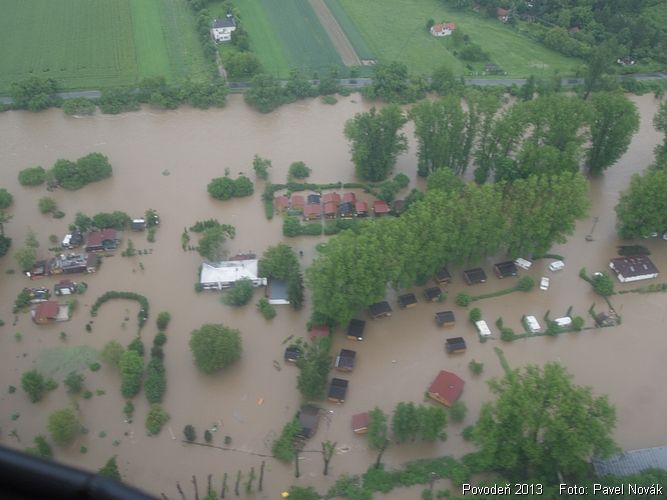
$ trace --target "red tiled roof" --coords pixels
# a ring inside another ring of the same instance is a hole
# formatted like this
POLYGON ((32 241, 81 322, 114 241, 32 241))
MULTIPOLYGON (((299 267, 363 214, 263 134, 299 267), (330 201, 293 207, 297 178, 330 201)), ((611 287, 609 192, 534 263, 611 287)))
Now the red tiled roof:
POLYGON ((305 203, 305 198, 301 195, 292 195, 291 198, 291 204, 292 208, 296 207, 300 207, 300 208, 304 207, 305 203))
POLYGON ((356 202, 356 197, 355 193, 345 193, 344 195, 343 193, 342 201, 345 202, 352 202, 352 203, 356 202))
POLYGON ((428 392, 436 395, 445 402, 450 405, 457 400, 458 400, 462 392, 464 384, 463 380, 455 374, 444 370, 441 370, 438 375, 429 388, 428 392))
POLYGON ((351 420, 352 424, 352 428, 353 432, 358 433, 366 431, 370 422, 370 418, 369 413, 366 412, 353 415, 351 420))
POLYGON ((381 213, 381 214, 390 212, 389 211, 389 207, 387 203, 383 201, 377 200, 373 203, 373 210, 375 214, 381 213))
POLYGON ((368 212, 368 206, 366 202, 364 201, 359 201, 355 203, 355 209, 358 213, 363 212, 368 212))
POLYGON ((508 16, 509 12, 508 10, 501 8, 497 8, 497 16, 499 17, 503 17, 508 16))
POLYGON ((101 245, 104 241, 116 239, 116 231, 113 229, 103 229, 105 230, 91 232, 88 234, 87 243, 88 246, 97 246, 101 245))
POLYGON ((325 193, 322 197, 322 202, 326 204, 327 203, 332 202, 337 203, 335 204, 340 203, 340 196, 337 192, 334 192, 330 193, 325 193))
POLYGON ((432 31, 437 32, 442 32, 446 30, 455 30, 457 26, 456 25, 455 23, 440 23, 432 26, 432 31))
POLYGON ((38 304, 35 310, 35 321, 44 320, 55 318, 58 314, 59 310, 59 305, 57 301, 53 301, 49 300, 38 304))
POLYGON ((274 199, 274 205, 277 209, 282 210, 288 207, 289 203, 289 199, 284 195, 279 195, 281 196, 276 196, 274 199))
POLYGON ((329 336, 330 332, 329 326, 325 325, 315 325, 311 327, 310 334, 311 339, 313 339, 319 337, 324 337, 329 336))
POLYGON ((303 215, 306 217, 313 215, 315 215, 319 216, 321 213, 321 207, 318 203, 317 205, 313 204, 309 204, 304 207, 303 215))
POLYGON ((445 29, 454 30, 457 28, 456 24, 454 23, 445 23, 444 25, 445 29))
POLYGON ((332 214, 336 214, 337 208, 336 203, 334 202, 326 202, 324 205, 324 213, 328 215, 332 214))

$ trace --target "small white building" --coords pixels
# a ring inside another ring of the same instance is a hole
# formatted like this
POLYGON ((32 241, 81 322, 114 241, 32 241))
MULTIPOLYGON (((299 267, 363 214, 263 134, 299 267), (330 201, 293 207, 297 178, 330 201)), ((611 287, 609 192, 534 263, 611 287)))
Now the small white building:
POLYGON ((568 327, 572 325, 572 318, 568 316, 565 317, 555 318, 554 321, 558 327, 568 327))
POLYGON ((238 260, 224 261, 216 263, 203 263, 201 268, 200 279, 200 284, 203 289, 215 289, 220 290, 232 287, 238 281, 244 279, 250 279, 255 287, 266 286, 267 280, 258 276, 258 259, 246 259, 244 260, 238 260))
POLYGON ((486 321, 482 320, 480 320, 474 323, 478 331, 480 336, 484 337, 488 337, 491 336, 491 332, 486 321))
POLYGON ((430 28, 430 32, 433 36, 440 37, 447 36, 451 35, 454 30, 456 30, 456 23, 438 23, 440 24, 435 24, 430 28))
POLYGON ((526 323, 528 328, 531 333, 536 333, 540 331, 541 329, 540 325, 538 321, 535 316, 527 316, 525 317, 526 323))
POLYGON ((224 18, 214 20, 211 26, 211 34, 213 38, 216 43, 230 41, 232 32, 236 30, 236 25, 235 20, 231 13, 224 18))

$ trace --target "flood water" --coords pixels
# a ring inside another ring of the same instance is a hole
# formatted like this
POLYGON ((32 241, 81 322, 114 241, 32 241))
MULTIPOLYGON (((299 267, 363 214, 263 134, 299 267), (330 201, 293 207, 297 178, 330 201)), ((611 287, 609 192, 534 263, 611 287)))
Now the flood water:
MULTIPOLYGON (((490 397, 486 381, 503 373, 492 347, 501 346, 511 367, 560 360, 579 384, 592 386, 596 394, 607 394, 617 408, 618 424, 614 435, 620 447, 628 449, 665 444, 667 404, 660 371, 667 352, 665 333, 667 294, 619 294, 611 299, 623 318, 622 326, 504 343, 497 338, 480 344, 465 310, 453 304, 453 297, 464 287, 460 268, 450 270, 455 275, 444 304, 419 303, 414 309, 394 311, 393 317, 367 323, 365 342, 346 341, 340 331, 335 334, 334 352, 343 347, 357 350, 357 366, 351 374, 347 402, 321 405, 331 411, 305 449, 316 451, 327 438, 338 444, 328 477, 322 476, 323 461, 318 453, 306 451, 301 462, 301 479, 295 480, 293 467, 254 454, 269 455, 272 440, 300 406, 295 367, 283 365, 282 356, 286 337, 305 335, 309 309, 296 313, 281 305, 274 321, 266 322, 251 305, 237 310, 220 304, 217 293, 194 293, 200 259, 196 252, 183 252, 179 241, 184 227, 211 217, 236 226, 236 238, 227 245, 231 254, 251 250, 259 254, 282 240, 280 217, 267 221, 261 202, 261 182, 252 197, 220 203, 209 198, 205 187, 212 177, 243 172, 254 178, 250 164, 255 153, 272 160, 271 181, 283 183, 290 162, 301 160, 314 169, 310 179, 320 183, 353 180, 353 168, 342 132, 345 120, 370 107, 355 94, 330 107, 316 100, 292 104, 265 116, 251 110, 235 95, 224 110, 145 111, 117 116, 66 117, 59 109, 37 114, 14 112, 0 114, 0 185, 15 195, 6 232, 14 241, 11 253, 0 261, 0 353, 0 426, 0 443, 21 449, 31 446, 35 434, 46 434, 47 414, 71 403, 63 385, 34 405, 20 389, 20 375, 33 366, 45 369, 50 349, 85 345, 97 349, 113 338, 126 345, 136 333, 136 304, 119 301, 107 303, 93 319, 88 308, 105 290, 131 290, 149 297, 152 316, 141 335, 148 346, 156 332, 153 320, 162 309, 172 312, 165 352, 168 386, 164 406, 172 418, 158 437, 146 437, 144 422, 148 406, 142 393, 137 399, 134 423, 124 423, 118 373, 107 365, 97 372, 84 369, 86 389, 106 391, 87 400, 78 398, 81 417, 89 432, 67 450, 56 450, 56 459, 95 471, 115 454, 124 480, 155 494, 177 498, 176 481, 194 499, 191 475, 197 475, 200 495, 204 496, 209 473, 218 492, 224 472, 232 490, 237 471, 258 473, 262 459, 266 461, 263 491, 250 498, 274 498, 291 484, 313 485, 322 492, 342 473, 362 473, 375 458, 363 437, 355 436, 350 429, 350 415, 378 406, 389 413, 399 401, 422 402, 425 390, 441 368, 455 372, 467 381, 462 398, 469 410, 464 423, 448 425, 448 440, 443 443, 391 445, 384 458, 392 467, 416 458, 448 454, 459 456, 473 449, 459 436, 463 428, 476 420, 481 404, 490 397), (135 217, 154 207, 163 219, 154 243, 147 243, 145 234, 127 233, 137 249, 153 249, 149 255, 107 258, 97 274, 83 277, 89 286, 70 322, 37 327, 25 313, 15 318, 11 311, 15 297, 24 286, 53 286, 57 277, 31 282, 19 273, 6 274, 16 266, 13 254, 31 227, 40 241, 40 256, 47 257, 50 234, 63 237, 76 212, 123 211, 135 217), (70 192, 20 187, 16 172, 31 165, 50 167, 57 158, 75 159, 94 150, 108 156, 114 168, 113 178, 70 192), (194 366, 188 345, 190 332, 205 323, 222 323, 241 330, 243 345, 242 361, 214 376, 202 375, 194 366), (218 424, 213 443, 222 447, 224 436, 231 436, 231 451, 180 443, 184 425, 194 424, 201 442, 204 430, 218 424), (37 200, 48 193, 68 216, 58 221, 38 213, 37 200), (465 336, 469 348, 464 355, 446 356, 443 347, 445 337, 465 336), (434 325, 433 313, 451 308, 457 316, 457 326, 443 331, 434 325), (484 374, 473 377, 467 366, 471 358, 484 363, 484 374), (93 327, 89 334, 83 328, 92 319, 93 327), (8 393, 9 384, 19 388, 13 395, 8 393)), ((550 290, 517 293, 476 303, 498 338, 494 322, 499 317, 519 332, 521 314, 561 316, 570 306, 592 326, 586 311, 594 302, 601 311, 604 305, 577 275, 580 269, 604 270, 617 245, 614 206, 632 174, 645 169, 660 138, 650 123, 658 104, 652 96, 633 97, 642 114, 641 128, 623 159, 602 178, 591 182, 592 210, 567 243, 552 250, 566 257, 566 268, 556 274, 547 270, 548 261, 536 261, 529 274, 551 277, 550 290), (598 217, 591 242, 584 241, 593 226, 593 217, 598 217)), ((469 289, 473 295, 511 286, 514 282, 493 277, 490 258, 483 265, 490 279, 469 289)), ((415 144, 408 127, 411 149, 399 159, 397 169, 416 181, 415 144)), ((667 270, 667 241, 646 240, 658 269, 667 270)), ((303 237, 286 241, 304 253, 304 266, 313 259, 318 238, 303 237)), ((386 498, 412 498, 419 490, 395 491, 386 498)), ((70 368, 63 368, 52 375, 60 383, 70 368)), ((390 290, 388 298, 394 307, 396 293, 390 290)))

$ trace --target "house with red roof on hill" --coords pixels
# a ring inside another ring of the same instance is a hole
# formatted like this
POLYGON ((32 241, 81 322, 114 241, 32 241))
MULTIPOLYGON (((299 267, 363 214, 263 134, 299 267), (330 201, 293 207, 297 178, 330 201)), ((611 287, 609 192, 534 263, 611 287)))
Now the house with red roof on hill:
POLYGON ((452 34, 457 27, 455 23, 439 23, 433 25, 430 29, 430 33, 434 36, 439 37, 448 36, 452 34))

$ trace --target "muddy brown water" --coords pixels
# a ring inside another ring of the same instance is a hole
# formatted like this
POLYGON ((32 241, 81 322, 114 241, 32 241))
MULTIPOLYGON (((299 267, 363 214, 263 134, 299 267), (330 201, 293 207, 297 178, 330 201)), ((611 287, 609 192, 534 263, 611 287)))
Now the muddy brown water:
MULTIPOLYGON (((237 470, 259 472, 261 461, 266 460, 264 492, 252 498, 272 498, 295 482, 325 490, 340 474, 361 472, 375 459, 364 438, 350 432, 350 415, 378 406, 388 412, 400 401, 422 402, 425 390, 440 369, 452 370, 466 380, 463 399, 470 411, 462 424, 450 423, 447 441, 441 443, 392 445, 384 458, 391 467, 416 458, 447 454, 460 455, 473 449, 460 436, 463 427, 475 421, 481 404, 490 397, 486 381, 503 373, 492 347, 500 346, 513 367, 560 360, 581 384, 590 385, 597 394, 607 394, 617 407, 618 423, 614 435, 622 449, 665 444, 667 403, 660 374, 667 351, 665 332, 667 294, 623 295, 611 299, 623 317, 622 326, 504 343, 497 338, 480 344, 464 309, 453 304, 453 298, 462 288, 461 268, 451 269, 455 275, 445 304, 421 302, 410 310, 397 309, 394 290, 387 295, 395 310, 391 318, 368 322, 365 342, 350 342, 337 332, 333 351, 345 346, 358 351, 357 369, 347 376, 351 385, 345 404, 322 403, 329 412, 306 449, 319 451, 322 440, 336 441, 338 449, 328 477, 322 476, 322 456, 310 450, 302 455, 300 480, 294 478, 293 467, 253 454, 270 454, 271 441, 300 405, 295 368, 281 362, 285 338, 304 334, 309 310, 298 313, 281 306, 273 322, 263 320, 252 305, 236 310, 220 304, 217 293, 195 293, 193 287, 201 260, 195 252, 182 252, 179 237, 184 227, 212 216, 237 227, 237 237, 228 244, 231 252, 252 250, 258 253, 282 240, 280 218, 266 221, 260 199, 262 185, 251 198, 222 202, 209 199, 205 184, 226 171, 251 173, 253 154, 272 159, 271 180, 282 182, 291 161, 302 160, 313 168, 313 182, 351 181, 354 172, 342 131, 345 120, 369 107, 355 94, 330 107, 315 99, 283 107, 268 116, 251 111, 236 95, 222 111, 179 110, 170 112, 143 111, 119 116, 67 117, 57 110, 36 114, 13 112, 0 114, 0 185, 14 193, 13 219, 5 228, 17 249, 30 226, 39 237, 41 254, 46 256, 50 233, 62 237, 77 210, 88 214, 119 209, 136 216, 153 207, 163 218, 155 243, 147 243, 145 234, 127 233, 138 249, 153 249, 153 253, 125 259, 119 255, 106 259, 97 274, 82 277, 89 285, 71 322, 39 327, 23 313, 13 325, 12 302, 23 286, 52 286, 58 279, 50 278, 32 282, 7 270, 17 268, 12 254, 0 260, 0 318, 6 323, 0 330, 0 420, 2 444, 21 449, 31 445, 34 435, 45 432, 48 413, 71 403, 62 385, 37 404, 31 404, 20 388, 21 373, 36 365, 44 370, 46 354, 56 347, 87 345, 97 350, 112 338, 126 345, 136 333, 136 304, 120 301, 105 304, 95 319, 89 316, 89 305, 106 290, 139 291, 150 299, 151 319, 141 334, 147 344, 155 334, 154 318, 161 309, 173 313, 165 353, 169 389, 163 404, 172 417, 159 437, 146 437, 144 421, 148 406, 142 393, 137 399, 134 423, 124 423, 118 373, 106 365, 98 372, 85 371, 87 388, 106 392, 78 402, 82 420, 89 432, 67 450, 57 450, 57 459, 93 471, 116 454, 124 480, 152 493, 178 497, 176 482, 193 498, 192 475, 196 474, 201 493, 210 473, 218 490, 224 472, 232 489, 237 470), (17 170, 33 165, 49 166, 58 158, 74 159, 95 150, 107 154, 114 168, 113 178, 77 191, 51 193, 67 216, 59 221, 38 214, 37 199, 48 194, 43 188, 23 188, 17 184, 17 170), (222 322, 243 332, 243 360, 216 376, 204 376, 194 368, 188 346, 189 332, 207 322, 222 322), (231 436, 234 452, 180 443, 184 425, 193 423, 201 440, 205 429, 218 425, 213 442, 221 446, 225 435, 231 436), (461 335, 469 342, 466 354, 446 356, 444 338, 461 335), (454 309, 458 322, 452 329, 437 329, 432 314, 443 309, 454 309), (484 363, 484 374, 474 377, 466 367, 471 358, 484 363), (83 327, 93 319, 93 331, 88 334, 83 327), (8 394, 8 385, 19 387, 16 393, 8 394), (59 339, 59 331, 67 332, 67 341, 59 339)), ((591 182, 592 210, 567 243, 552 250, 566 256, 566 269, 554 274, 547 270, 548 261, 535 262, 530 275, 551 277, 551 288, 476 302, 498 338, 494 322, 499 317, 519 332, 521 314, 559 316, 570 306, 590 324, 586 311, 591 304, 604 305, 577 276, 579 269, 602 270, 616 249, 614 204, 632 174, 646 167, 660 138, 650 123, 658 104, 652 96, 632 97, 641 110, 641 128, 623 159, 602 178, 591 182), (593 217, 598 217, 591 242, 584 241, 593 226, 593 217)), ((497 280, 491 273, 492 258, 483 263, 490 280, 470 288, 471 294, 483 293, 513 285, 511 280, 497 280)), ((667 241, 645 240, 659 269, 667 269, 667 241)), ((314 258, 317 238, 300 238, 287 241, 304 254, 304 266, 314 258)), ((408 174, 415 185, 415 147, 411 137, 410 151, 399 159, 397 170, 408 174)), ((417 498, 419 489, 392 492, 387 498, 417 498)), ((53 375, 60 383, 69 367, 63 367, 53 375)))

